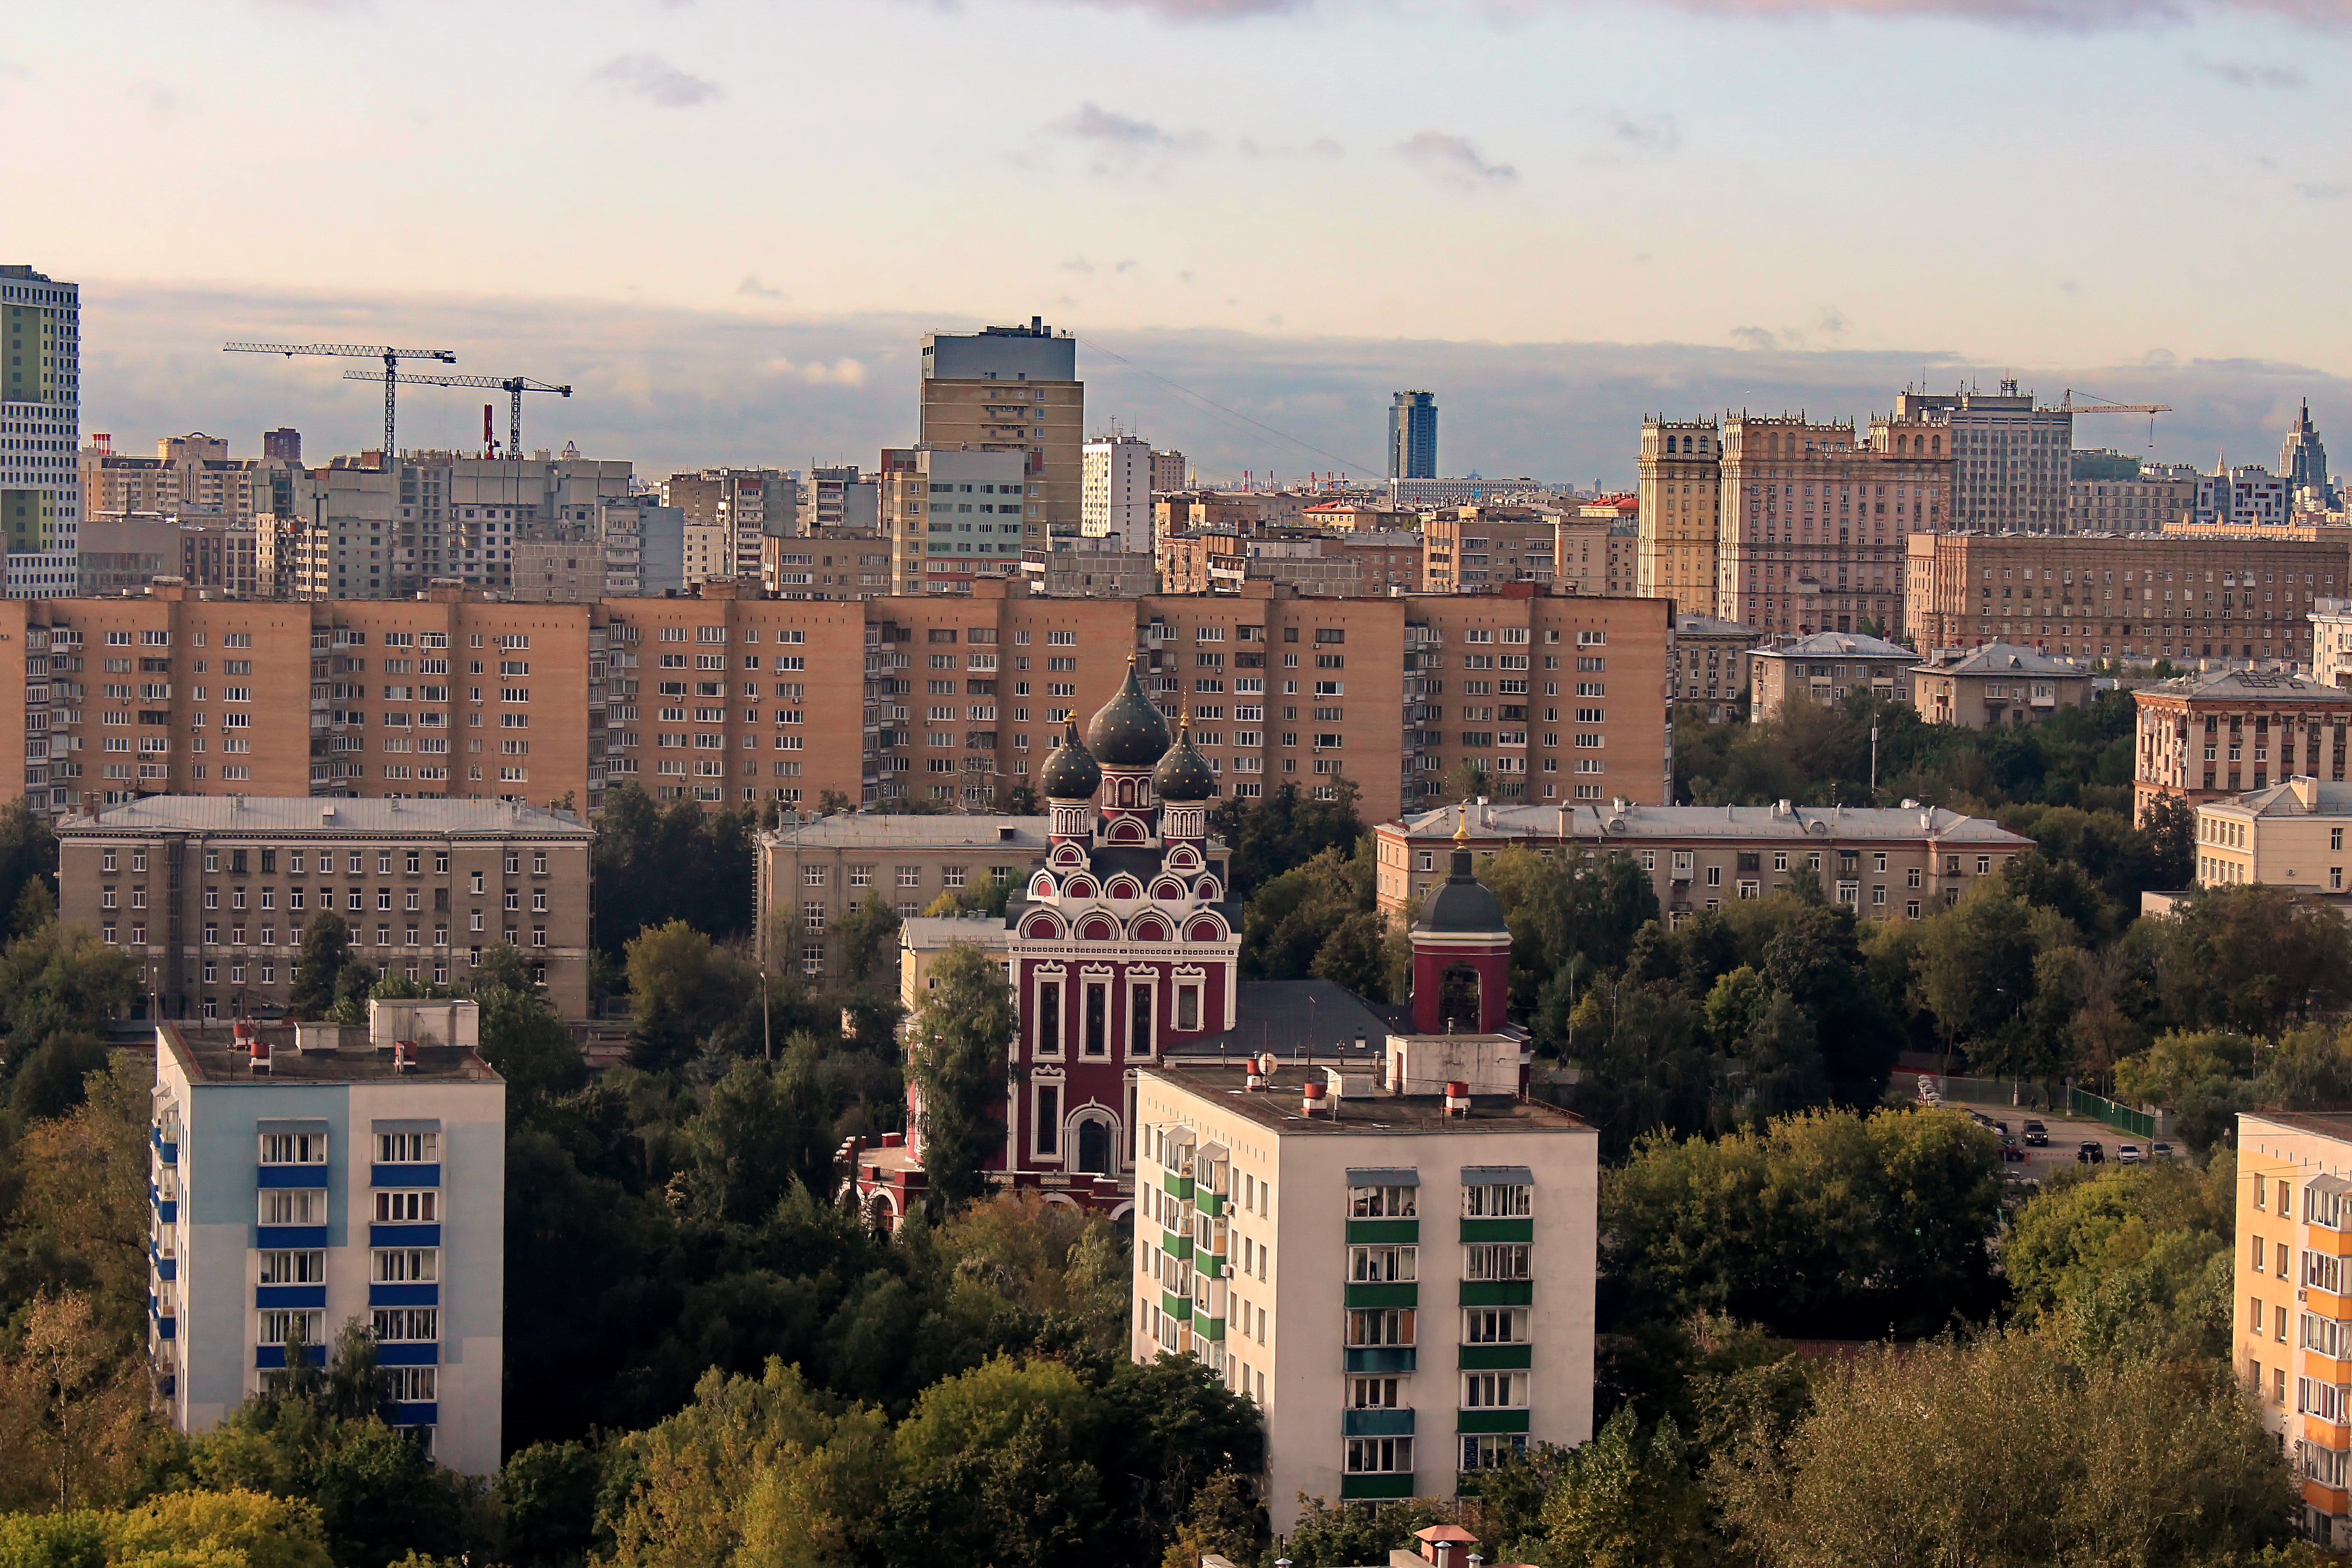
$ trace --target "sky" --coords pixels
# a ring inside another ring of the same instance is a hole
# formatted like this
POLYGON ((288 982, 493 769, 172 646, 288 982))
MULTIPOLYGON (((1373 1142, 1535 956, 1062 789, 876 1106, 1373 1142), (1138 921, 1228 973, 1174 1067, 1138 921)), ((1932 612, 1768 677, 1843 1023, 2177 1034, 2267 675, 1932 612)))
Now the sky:
MULTIPOLYGON (((381 399, 336 362, 220 354, 226 338, 383 342, 455 351, 459 373, 530 375, 576 389, 526 407, 526 441, 633 458, 646 474, 709 463, 862 462, 912 437, 919 334, 1038 316, 1078 334, 1090 418, 1185 449, 1210 476, 1378 472, 1390 390, 1435 391, 1444 471, 1627 483, 1643 414, 1797 409, 1865 419, 1906 385, 1996 384, 2175 405, 2159 418, 2079 420, 2077 440, 2176 460, 2270 460, 2300 398, 2352 459, 2352 320, 2337 297, 2352 228, 2352 100, 2333 88, 2352 63, 2352 0, 542 0, 485 6, 428 0, 89 0, 24 11, 0 37, 0 113, 12 127, 0 256, 84 285, 84 424, 128 450, 198 427, 254 452, 260 428, 294 424, 313 458, 375 444, 381 399)), ((484 395, 416 388, 404 395, 403 445, 473 445, 484 395)))

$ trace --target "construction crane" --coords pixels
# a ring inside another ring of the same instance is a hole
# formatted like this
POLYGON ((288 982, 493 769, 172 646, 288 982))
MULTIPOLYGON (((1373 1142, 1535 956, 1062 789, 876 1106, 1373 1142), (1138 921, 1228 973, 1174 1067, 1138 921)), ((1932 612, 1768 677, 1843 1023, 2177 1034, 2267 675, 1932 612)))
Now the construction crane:
POLYGON ((383 380, 384 390, 384 416, 383 463, 388 467, 397 462, 395 434, 395 384, 400 378, 397 366, 402 360, 426 360, 454 364, 457 356, 451 351, 400 349, 379 345, 324 344, 292 344, 231 341, 224 345, 224 353, 268 353, 287 355, 380 358, 383 368, 381 373, 348 373, 347 379, 383 380))
POLYGON ((2092 414, 2144 414, 2149 416, 2147 438, 2147 448, 2151 454, 2154 449, 2154 416, 2172 410, 2171 405, 2143 404, 2117 404, 2097 399, 2095 394, 2085 394, 2095 399, 2089 404, 2076 405, 2072 402, 2072 388, 2066 388, 2057 409, 2071 415, 2092 414))
MULTIPOLYGON (((527 392, 557 394, 568 399, 573 389, 569 385, 554 385, 521 376, 500 378, 467 375, 422 375, 396 374, 393 377, 402 384, 451 387, 476 387, 508 391, 510 402, 509 440, 507 454, 511 458, 520 455, 522 395, 527 392)), ((346 380, 376 380, 375 373, 346 371, 346 380)))

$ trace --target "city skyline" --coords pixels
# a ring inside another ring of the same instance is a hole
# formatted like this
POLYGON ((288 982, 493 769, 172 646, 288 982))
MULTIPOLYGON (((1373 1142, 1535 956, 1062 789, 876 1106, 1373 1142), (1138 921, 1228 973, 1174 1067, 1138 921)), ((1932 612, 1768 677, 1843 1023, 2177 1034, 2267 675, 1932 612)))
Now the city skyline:
MULTIPOLYGON (((201 301, 206 338, 295 325, 347 339, 366 321, 402 337, 478 318, 460 369, 579 383, 575 405, 533 412, 551 437, 623 413, 719 407, 746 386, 753 422, 791 422, 755 447, 646 433, 646 464, 871 456, 910 437, 896 385, 907 336, 1043 313, 1085 338, 1091 406, 1228 469, 1380 472, 1382 393, 1429 384, 1449 408, 1448 469, 1632 477, 1617 403, 1686 415, 1867 386, 1832 411, 1864 416, 1924 370, 1932 389, 2012 374, 2052 396, 2067 384, 2182 405, 2158 455, 2210 461, 2207 447, 2268 447, 2305 388, 2325 429, 2352 348, 2326 303, 2348 216, 2340 106, 2316 89, 2347 49, 2338 5, 1737 4, 1164 0, 1158 4, 605 4, 467 17, 435 3, 251 0, 189 29, 158 7, 126 5, 102 31, 58 12, 26 17, 0 49, 0 99, 16 122, 73 124, 75 154, 27 167, 16 247, 47 272, 89 289, 91 353, 136 361, 194 348, 138 307, 201 301), (344 191, 355 168, 393 171, 384 199, 254 222, 245 200, 174 205, 165 244, 124 250, 119 223, 178 166, 225 190, 344 191), (1579 410, 1465 384, 1444 361, 1601 360, 1613 436, 1589 443, 1579 410), (1307 444, 1160 426, 1148 375, 1120 387, 1110 353, 1228 403, 1307 444), (2199 245, 2186 218, 2220 201, 2258 247, 2199 245), (2254 411, 2241 409, 2247 366, 2307 371, 2254 411), (2229 379, 2205 426, 2177 366, 2229 379), (1021 84, 981 109, 939 85, 969 76, 1021 84), (1327 368, 1382 342, 1393 351, 1365 385, 1327 368), (870 83, 806 66, 820 58, 890 60, 870 83), (1597 60, 1610 67, 1562 92, 1559 62, 1597 60)), ((234 418, 233 387, 268 391, 255 417, 328 432, 364 393, 215 361, 170 367, 179 390, 234 418)), ((90 376, 88 426, 141 441, 194 420, 133 425, 138 399, 90 376)), ((470 440, 476 407, 446 403, 440 440, 470 440)))

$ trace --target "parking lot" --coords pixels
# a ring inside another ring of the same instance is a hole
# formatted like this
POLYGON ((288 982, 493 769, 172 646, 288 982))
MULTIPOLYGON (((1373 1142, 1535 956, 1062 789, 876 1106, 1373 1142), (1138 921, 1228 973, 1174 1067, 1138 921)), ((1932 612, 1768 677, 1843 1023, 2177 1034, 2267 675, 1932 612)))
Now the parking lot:
MULTIPOLYGON (((2101 1122, 2079 1120, 2001 1104, 1946 1101, 1948 1105, 1975 1111, 2004 1124, 2023 1148, 2022 1125, 2029 1119, 2040 1120, 2048 1131, 2048 1147, 2025 1147, 2026 1163, 2011 1163, 2006 1168, 2036 1176, 2045 1176, 2053 1166, 2074 1164, 2080 1145, 2087 1140, 2103 1143, 2109 1163, 2114 1163, 2120 1144, 2131 1142, 2147 1153, 2151 1141, 2119 1131, 2101 1122)), ((2174 1158, 2180 1158, 2179 1144, 2174 1142, 2174 1158)))

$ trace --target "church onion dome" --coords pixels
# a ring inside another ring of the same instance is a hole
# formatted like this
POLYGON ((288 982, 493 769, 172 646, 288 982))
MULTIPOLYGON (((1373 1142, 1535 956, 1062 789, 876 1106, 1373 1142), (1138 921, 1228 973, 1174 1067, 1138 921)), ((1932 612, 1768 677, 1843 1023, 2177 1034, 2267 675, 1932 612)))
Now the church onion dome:
POLYGON ((1465 823, 1457 825, 1449 878, 1423 897, 1412 930, 1436 934, 1468 935, 1488 933, 1507 936, 1508 930, 1496 897, 1475 877, 1465 823))
POLYGON ((1168 751, 1171 739, 1166 719, 1142 690, 1132 658, 1126 681, 1120 691, 1091 718, 1087 732, 1087 747, 1097 762, 1108 767, 1150 767, 1168 751))
POLYGON ((1153 774, 1153 790, 1162 802, 1188 803, 1205 802, 1216 795, 1217 779, 1206 762, 1190 741, 1188 720, 1180 729, 1177 743, 1160 760, 1153 774))
POLYGON ((1074 800, 1090 799, 1096 793, 1101 781, 1101 771, 1095 759, 1076 734, 1074 721, 1066 726, 1064 737, 1044 764, 1038 784, 1045 799, 1074 800))

